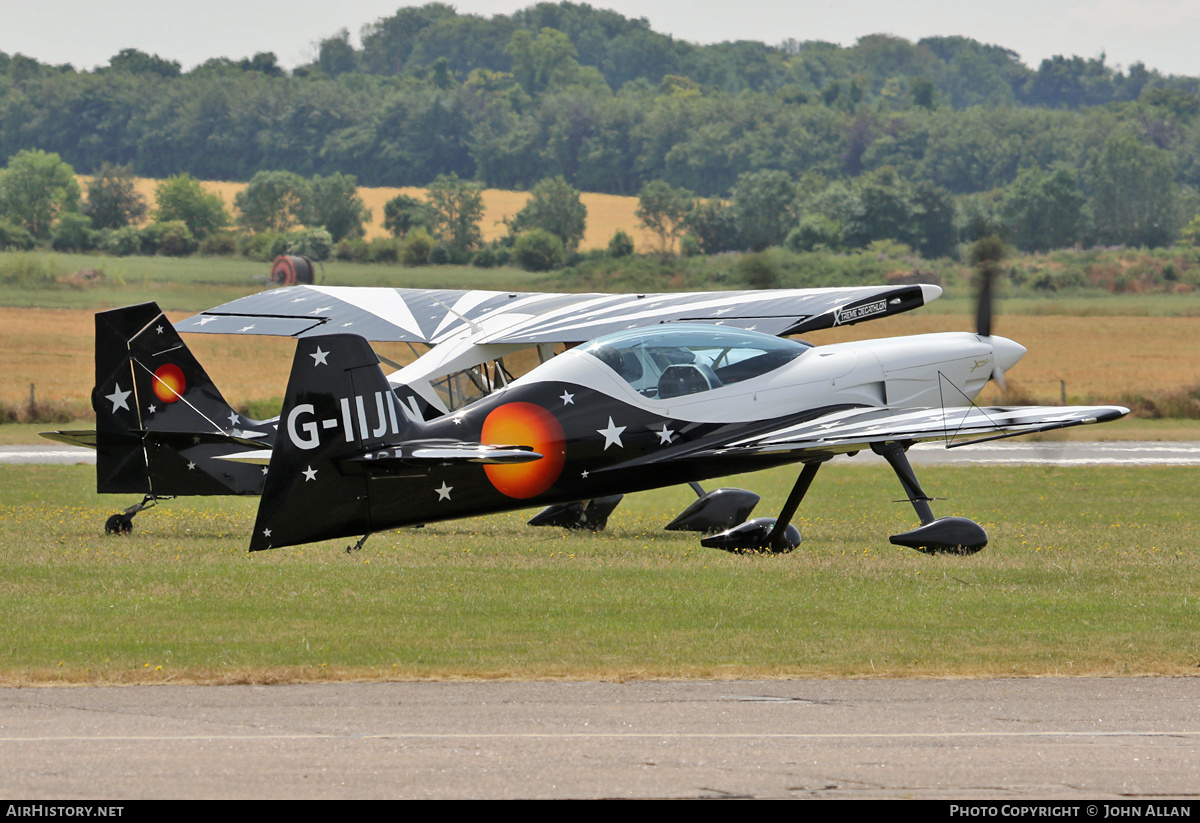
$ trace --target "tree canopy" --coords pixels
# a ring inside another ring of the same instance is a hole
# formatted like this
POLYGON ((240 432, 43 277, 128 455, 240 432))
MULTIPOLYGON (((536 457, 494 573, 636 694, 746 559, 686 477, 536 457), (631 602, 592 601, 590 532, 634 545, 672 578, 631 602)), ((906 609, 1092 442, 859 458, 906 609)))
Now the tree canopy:
POLYGON ((460 179, 453 174, 438 177, 428 188, 427 192, 431 215, 430 227, 434 237, 445 242, 456 250, 465 251, 478 244, 481 238, 480 226, 483 210, 482 191, 480 186, 460 179))
MULTIPOLYGON (((491 187, 529 189, 550 177, 583 191, 633 195, 655 180, 703 198, 734 203, 728 214, 713 206, 688 224, 703 249, 779 242, 813 208, 836 224, 848 244, 880 231, 905 236, 927 252, 946 248, 947 202, 971 203, 972 219, 1027 222, 1034 213, 1018 204, 1036 196, 1032 177, 1007 194, 1027 169, 1072 171, 1090 217, 1075 236, 1166 243, 1191 215, 1179 213, 1180 203, 1195 203, 1200 189, 1200 78, 1163 75, 1138 62, 1124 69, 1098 58, 1058 55, 1028 67, 1009 49, 961 37, 904 38, 873 34, 848 47, 818 42, 692 44, 654 31, 648 22, 580 3, 561 2, 488 17, 459 13, 444 2, 405 7, 366 26, 358 47, 344 29, 319 42, 313 62, 288 73, 265 51, 246 59, 215 58, 187 72, 157 56, 126 48, 96 71, 79 71, 0 52, 0 158, 36 147, 87 175, 108 164, 130 167, 137 175, 249 181, 260 173, 287 172, 312 181, 344 175, 371 186, 423 186, 449 176, 491 187), (748 175, 783 175, 802 188, 805 177, 822 182, 801 192, 770 225, 751 226, 748 175), (1147 213, 1112 213, 1110 193, 1132 191, 1136 167, 1156 179, 1158 199, 1132 192, 1147 213), (729 219, 741 225, 742 238, 730 240, 729 219), (1115 224, 1128 218, 1140 222, 1125 234, 1115 224)), ((352 196, 341 216, 322 216, 333 234, 355 236, 352 196)), ((305 223, 301 215, 283 208, 276 225, 305 223)))
POLYGON ((220 196, 205 191, 199 182, 185 173, 170 177, 157 185, 155 192, 156 206, 152 214, 153 219, 158 222, 182 221, 196 238, 203 238, 227 226, 231 221, 220 196))
POLYGON ((584 237, 586 226, 587 210, 580 198, 580 193, 560 176, 541 181, 533 190, 531 200, 515 215, 510 224, 510 229, 516 234, 535 228, 541 228, 558 237, 567 251, 575 251, 584 237))
POLYGON ((78 211, 81 193, 73 169, 56 154, 37 150, 25 150, 13 156, 0 174, 0 216, 26 230, 36 238, 48 238, 51 227, 60 214, 78 211))
POLYGON ((145 198, 136 190, 133 172, 130 166, 120 166, 104 163, 88 183, 86 200, 82 211, 90 217, 92 227, 98 229, 108 228, 117 229, 139 221, 146 215, 148 208, 145 198))

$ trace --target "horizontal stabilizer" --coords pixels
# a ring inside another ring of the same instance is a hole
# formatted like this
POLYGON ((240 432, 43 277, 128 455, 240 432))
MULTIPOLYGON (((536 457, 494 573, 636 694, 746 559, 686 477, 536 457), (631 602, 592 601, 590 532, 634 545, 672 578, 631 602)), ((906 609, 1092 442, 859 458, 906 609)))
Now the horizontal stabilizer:
POLYGON ((432 445, 407 444, 402 447, 394 447, 365 453, 343 462, 362 464, 369 472, 369 465, 374 464, 383 467, 395 464, 409 464, 431 461, 439 463, 467 462, 485 464, 515 464, 532 462, 543 458, 541 454, 523 446, 498 446, 479 443, 448 443, 432 445))
POLYGON ((71 445, 95 449, 97 445, 96 441, 97 433, 93 430, 59 430, 61 431, 39 432, 41 437, 54 441, 71 445))
POLYGON ((269 465, 270 460, 272 453, 272 449, 260 449, 258 450, 246 451, 222 455, 215 455, 214 459, 243 463, 254 465, 269 465))

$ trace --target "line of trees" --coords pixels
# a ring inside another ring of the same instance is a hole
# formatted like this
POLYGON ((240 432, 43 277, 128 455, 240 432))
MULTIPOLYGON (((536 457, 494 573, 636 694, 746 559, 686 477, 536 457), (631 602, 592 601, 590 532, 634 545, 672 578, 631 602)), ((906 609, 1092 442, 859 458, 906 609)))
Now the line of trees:
MULTIPOLYGON (((383 222, 396 242, 362 240, 368 215, 353 176, 338 174, 306 178, 291 172, 257 172, 235 199, 235 218, 220 199, 185 172, 160 182, 152 210, 135 188, 131 168, 104 164, 82 191, 70 166, 54 154, 32 149, 14 155, 0 172, 0 247, 30 248, 39 242, 62 250, 99 249, 115 254, 241 253, 261 260, 285 252, 358 260, 401 260, 413 264, 469 261, 486 266, 515 261, 535 271, 557 267, 576 256, 586 228, 587 211, 576 188, 559 175, 539 181, 524 209, 507 219, 508 236, 486 247, 481 241, 482 186, 450 174, 437 177, 422 200, 401 194, 385 205, 383 222)), ((955 198, 947 189, 908 179, 889 166, 849 179, 828 180, 812 172, 796 182, 784 170, 746 172, 737 179, 728 199, 698 198, 692 191, 655 179, 639 191, 638 220, 656 239, 654 250, 663 255, 755 250, 784 245, 796 252, 860 250, 881 239, 901 243, 930 259, 954 254, 959 244, 995 235, 1028 252, 1096 243, 1154 247, 1171 242, 1197 204, 1177 189, 1166 153, 1120 131, 1109 136, 1089 167, 1094 193, 1089 197, 1076 171, 1067 165, 1024 168, 1011 185, 985 194, 955 198)), ((632 254, 632 240, 622 232, 611 240, 609 255, 632 254)), ((1186 239, 1195 240, 1197 217, 1183 232, 1186 239)))
POLYGON ((653 32, 647 23, 583 5, 561 2, 483 20, 440 4, 404 9, 367 27, 358 49, 344 32, 320 43, 318 60, 287 75, 269 53, 239 61, 216 59, 185 73, 172 62, 127 48, 96 72, 81 72, 0 53, 0 157, 31 147, 53 152, 84 173, 95 173, 103 163, 130 165, 142 176, 164 177, 185 171, 201 179, 248 180, 259 171, 287 170, 305 177, 350 174, 366 185, 423 186, 448 173, 498 188, 531 188, 548 175, 583 190, 632 195, 656 179, 707 197, 727 197, 743 173, 768 170, 846 180, 889 166, 909 182, 941 187, 957 195, 988 192, 1012 184, 1023 169, 1069 166, 1088 187, 1096 155, 1115 131, 1168 153, 1175 185, 1200 186, 1200 80, 1160 75, 1138 64, 1124 71, 1106 65, 1103 59, 1055 58, 1029 70, 1009 51, 963 38, 928 38, 915 43, 883 35, 864 38, 849 49, 823 43, 692 45, 653 32))
POLYGON ((544 4, 486 20, 433 3, 403 9, 364 28, 361 48, 344 31, 319 43, 317 60, 288 74, 268 52, 240 61, 218 58, 186 73, 175 63, 128 48, 92 73, 0 53, 0 157, 22 158, 0 186, 5 246, 52 238, 59 245, 95 241, 131 246, 128 224, 149 216, 153 226, 183 222, 192 239, 172 227, 170 247, 188 247, 216 234, 212 220, 135 202, 126 190, 129 176, 250 180, 237 205, 236 226, 248 236, 289 235, 302 227, 327 231, 330 246, 361 250, 363 214, 354 185, 428 186, 438 205, 395 203, 385 219, 398 238, 419 227, 437 257, 479 251, 467 204, 443 195, 469 185, 533 190, 532 211, 513 217, 510 238, 534 234, 539 255, 552 260, 577 252, 585 216, 570 197, 579 190, 641 196, 643 224, 656 236, 658 250, 715 251, 786 244, 796 249, 852 249, 886 237, 934 257, 993 232, 1030 251, 1080 244, 1163 245, 1180 236, 1200 210, 1200 79, 1162 76, 1138 64, 1121 71, 1095 59, 1055 57, 1030 70, 1010 51, 963 38, 866 37, 850 48, 815 42, 687 44, 653 32, 647 22, 575 3, 544 4), (49 157, 95 177, 85 196, 65 182, 44 177, 51 210, 33 214, 20 182, 52 169, 49 157))
POLYGON ((543 180, 534 190, 527 205, 508 220, 508 238, 482 249, 483 187, 452 174, 440 176, 427 187, 424 200, 400 194, 385 205, 384 225, 396 241, 364 242, 365 223, 370 217, 352 176, 338 174, 305 178, 289 171, 258 172, 234 198, 234 218, 219 195, 205 191, 200 182, 184 172, 159 182, 152 210, 137 189, 131 168, 104 164, 82 191, 73 169, 56 154, 31 149, 15 154, 0 172, 0 248, 28 249, 40 244, 71 251, 101 250, 116 255, 143 254, 185 255, 198 251, 211 254, 241 253, 258 260, 287 252, 325 259, 334 254, 353 260, 402 260, 411 264, 465 262, 480 252, 479 265, 496 265, 514 257, 529 268, 542 270, 561 265, 567 253, 576 253, 586 227, 586 210, 577 190, 560 177, 543 180), (497 259, 497 246, 507 250, 497 259))
MULTIPOLYGON (((105 163, 86 184, 86 193, 77 181, 74 169, 56 154, 27 149, 11 157, 0 173, 0 248, 28 249, 42 243, 61 250, 84 251, 96 249, 119 255, 142 254, 187 255, 206 245, 210 253, 232 253, 236 239, 228 230, 235 223, 220 196, 206 191, 198 180, 185 173, 169 177, 156 186, 153 209, 137 189, 132 168, 105 163)), ((235 199, 236 224, 244 233, 244 248, 275 247, 273 238, 286 237, 284 248, 304 246, 303 252, 325 257, 336 241, 364 235, 364 221, 369 217, 353 177, 342 175, 306 179, 289 172, 259 172, 235 199)))

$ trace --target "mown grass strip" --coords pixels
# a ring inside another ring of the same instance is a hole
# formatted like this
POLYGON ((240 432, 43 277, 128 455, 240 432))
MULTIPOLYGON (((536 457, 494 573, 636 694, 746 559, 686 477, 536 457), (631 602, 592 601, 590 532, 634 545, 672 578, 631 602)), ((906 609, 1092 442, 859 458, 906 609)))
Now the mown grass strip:
MULTIPOLYGON (((974 558, 927 557, 888 545, 886 535, 911 526, 913 517, 888 469, 846 465, 825 468, 800 512, 805 541, 792 555, 739 558, 700 548, 694 536, 663 532, 660 526, 692 498, 686 487, 627 497, 602 535, 575 535, 523 526, 527 513, 512 513, 377 535, 352 556, 339 541, 249 556, 244 548, 256 501, 226 498, 175 500, 139 516, 131 538, 105 538, 102 520, 127 502, 93 495, 90 468, 0 466, 0 683, 265 682, 326 679, 460 677, 576 677, 954 676, 1077 674, 1194 674, 1200 659, 1197 605, 1200 559, 1192 470, 1177 468, 940 468, 921 471, 927 490, 952 501, 935 504, 938 512, 971 515, 987 527, 993 544, 974 558)), ((759 514, 775 512, 793 479, 785 470, 732 479, 765 495, 759 514)))

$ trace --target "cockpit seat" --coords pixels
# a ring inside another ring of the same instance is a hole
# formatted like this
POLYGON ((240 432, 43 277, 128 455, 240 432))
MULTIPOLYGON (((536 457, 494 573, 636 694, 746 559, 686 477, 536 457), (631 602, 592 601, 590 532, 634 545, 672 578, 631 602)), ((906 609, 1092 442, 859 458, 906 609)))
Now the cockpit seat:
POLYGON ((672 398, 705 391, 719 387, 723 384, 710 367, 702 364, 692 363, 690 364, 677 364, 669 366, 664 370, 659 380, 657 395, 659 399, 672 398))

